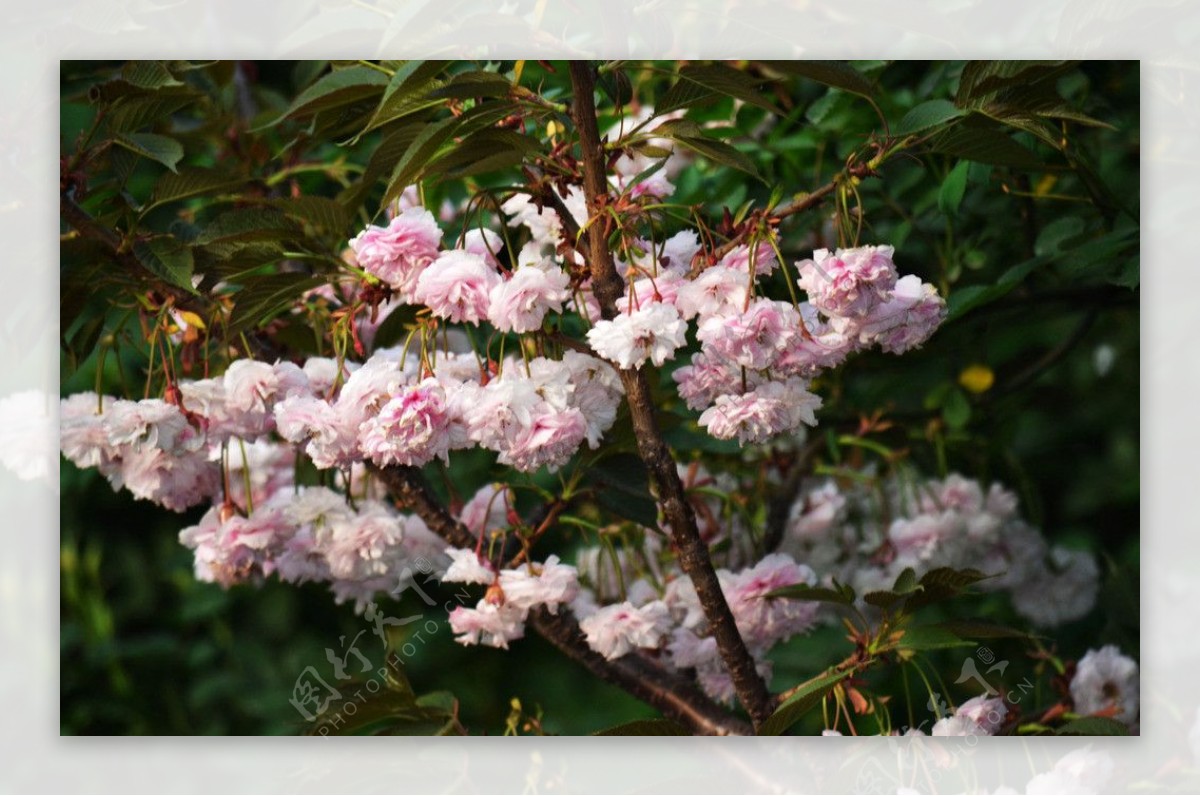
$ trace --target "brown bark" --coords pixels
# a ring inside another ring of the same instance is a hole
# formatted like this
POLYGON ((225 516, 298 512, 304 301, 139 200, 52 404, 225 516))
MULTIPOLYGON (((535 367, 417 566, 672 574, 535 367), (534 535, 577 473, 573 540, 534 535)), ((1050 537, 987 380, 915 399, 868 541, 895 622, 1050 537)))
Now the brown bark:
MULTIPOLYGON (((706 546, 701 539, 692 507, 688 501, 672 455, 659 430, 649 380, 641 369, 619 369, 635 432, 639 454, 648 469, 683 570, 692 581, 723 660, 731 676, 736 693, 756 727, 773 713, 773 700, 740 633, 722 590, 706 546)), ((615 316, 615 303, 624 291, 624 283, 617 271, 607 241, 611 220, 601 217, 609 197, 605 154, 600 140, 594 102, 594 80, 590 64, 573 60, 569 65, 573 88, 572 114, 580 140, 585 194, 589 213, 595 221, 587 228, 585 249, 592 276, 592 285, 605 319, 615 316)))
MULTIPOLYGON (((527 624, 554 646, 603 681, 616 685, 660 711, 666 717, 682 724, 698 735, 752 735, 752 728, 708 699, 691 680, 638 654, 632 654, 610 661, 593 651, 588 645, 577 623, 567 613, 551 614, 543 608, 531 612, 527 624)), ((396 499, 422 519, 434 533, 456 547, 472 549, 477 540, 474 534, 451 515, 429 491, 419 471, 415 468, 394 466, 374 471, 396 499)))

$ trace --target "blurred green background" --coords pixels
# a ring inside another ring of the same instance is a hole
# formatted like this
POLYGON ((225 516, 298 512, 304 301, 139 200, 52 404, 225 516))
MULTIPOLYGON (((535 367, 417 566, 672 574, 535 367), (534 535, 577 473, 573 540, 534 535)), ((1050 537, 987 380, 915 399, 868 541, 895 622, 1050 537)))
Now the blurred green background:
MULTIPOLYGON (((950 301, 951 319, 922 350, 900 357, 872 354, 857 357, 817 385, 826 402, 816 432, 856 429, 860 415, 883 409, 897 424, 882 436, 931 475, 955 471, 1015 488, 1027 517, 1053 541, 1095 550, 1106 564, 1102 606, 1089 618, 1053 635, 1067 658, 1107 640, 1136 655, 1139 516, 1138 63, 1089 61, 1062 72, 1054 86, 1066 103, 1107 126, 1063 125, 1069 145, 1058 151, 1020 129, 1006 130, 1041 161, 1031 167, 998 166, 988 154, 947 147, 894 158, 862 186, 865 243, 892 243, 900 270, 933 281, 950 301), (994 384, 979 392, 963 372, 990 372, 994 384)), ((294 683, 310 665, 328 677, 326 652, 359 635, 357 647, 378 669, 385 653, 369 622, 315 584, 299 588, 274 582, 225 590, 193 580, 190 553, 175 538, 202 510, 176 515, 113 492, 102 477, 63 462, 61 476, 61 729, 64 734, 290 734, 306 728, 289 700, 294 683)), ((515 643, 509 652, 455 645, 442 611, 409 594, 390 614, 421 616, 438 627, 403 658, 417 693, 445 688, 460 700, 462 723, 473 732, 503 733, 514 699, 550 733, 585 733, 654 712, 590 676, 534 636, 515 643)), ((785 112, 772 123, 764 110, 724 99, 688 111, 690 119, 731 124, 730 140, 759 167, 761 183, 732 168, 703 165, 680 174, 674 201, 703 205, 713 219, 752 200, 764 202, 777 185, 788 195, 818 187, 882 126, 875 109, 863 98, 800 76, 786 76, 773 98, 785 112)), ((221 158, 232 128, 261 148, 249 166, 260 178, 280 169, 281 138, 246 131, 280 111, 327 66, 320 62, 256 62, 205 66, 188 75, 207 100, 178 110, 156 123, 189 137, 189 159, 202 163, 221 158)), ((922 101, 954 98, 963 63, 853 62, 872 83, 878 109, 893 127, 922 101)), ((88 91, 120 70, 119 62, 62 63, 62 142, 67 154, 96 114, 88 91)), ((79 352, 65 342, 61 368, 63 395, 102 385, 112 394, 144 364, 134 350, 108 359, 99 375, 95 353, 79 352)), ((776 650, 776 688, 803 679, 847 652, 841 630, 829 627, 776 650)), ((834 243, 826 218, 812 213, 783 226, 784 254, 794 260, 834 243)), ((673 63, 626 69, 635 97, 648 105, 664 92, 673 63)), ((365 164, 378 140, 369 137, 355 147, 307 141, 307 156, 365 164)), ((565 76, 527 63, 522 84, 564 93, 565 76)), ((162 169, 144 161, 133 165, 127 191, 145 191, 162 169)), ((334 195, 339 187, 319 173, 297 181, 304 193, 334 195)), ((979 600, 978 613, 1002 620, 1015 616, 998 596, 979 600)), ((428 204, 466 196, 464 185, 430 185, 428 204)), ((64 295, 81 287, 64 272, 64 295)))

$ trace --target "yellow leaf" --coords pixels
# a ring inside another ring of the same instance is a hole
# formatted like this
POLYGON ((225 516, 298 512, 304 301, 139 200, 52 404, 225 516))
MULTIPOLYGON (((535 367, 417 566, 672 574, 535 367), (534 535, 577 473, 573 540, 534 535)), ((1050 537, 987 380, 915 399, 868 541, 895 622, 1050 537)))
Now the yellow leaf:
POLYGON ((204 321, 195 313, 185 310, 179 310, 175 312, 176 321, 182 324, 201 329, 206 329, 204 321))
POLYGON ((1044 196, 1050 193, 1056 184, 1058 177, 1052 174, 1046 174, 1038 182, 1034 190, 1035 195, 1040 196, 1044 196))
POLYGON ((995 378, 994 373, 987 365, 975 364, 964 369, 960 374, 958 381, 961 386, 972 393, 980 394, 987 391, 993 386, 995 378))

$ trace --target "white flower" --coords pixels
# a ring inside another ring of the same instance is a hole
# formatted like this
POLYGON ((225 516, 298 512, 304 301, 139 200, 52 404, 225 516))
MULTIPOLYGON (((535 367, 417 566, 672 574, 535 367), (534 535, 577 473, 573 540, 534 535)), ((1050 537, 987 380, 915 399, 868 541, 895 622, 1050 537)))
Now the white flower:
POLYGON ((504 594, 506 606, 525 611, 544 605, 550 613, 556 613, 559 605, 574 600, 579 590, 576 567, 561 564, 557 556, 551 555, 542 565, 528 565, 519 569, 502 569, 499 579, 500 587, 504 594))
POLYGON ((600 320, 588 331, 587 337, 597 354, 624 369, 639 368, 648 358, 656 366, 661 366, 680 347, 684 345, 687 325, 673 305, 661 303, 651 303, 629 313, 622 313, 612 320, 600 320))
POLYGON ((1126 724, 1132 724, 1138 719, 1140 703, 1139 686, 1139 666, 1132 658, 1122 655, 1115 645, 1107 645, 1097 650, 1089 650, 1078 663, 1075 675, 1070 684, 1071 697, 1078 713, 1088 715, 1102 713, 1126 724))
POLYGON ((442 581, 447 582, 488 585, 492 584, 496 578, 496 572, 473 550, 452 548, 448 548, 444 551, 453 561, 442 577, 442 581))

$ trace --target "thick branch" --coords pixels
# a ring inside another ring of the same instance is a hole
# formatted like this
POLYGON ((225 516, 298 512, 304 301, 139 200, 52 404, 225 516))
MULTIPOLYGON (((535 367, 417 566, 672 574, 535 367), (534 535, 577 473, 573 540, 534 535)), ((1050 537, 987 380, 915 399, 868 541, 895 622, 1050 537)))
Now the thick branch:
MULTIPOLYGON (((630 654, 609 662, 590 648, 576 622, 563 612, 553 615, 542 608, 529 613, 528 625, 555 647, 604 681, 616 685, 660 711, 666 717, 684 724, 698 734, 711 735, 752 734, 752 729, 708 699, 689 678, 668 670, 637 654, 630 654)), ((433 532, 450 544, 462 548, 473 548, 477 540, 474 534, 451 515, 429 491, 417 469, 409 467, 390 467, 374 470, 393 496, 422 519, 433 532)))
MULTIPOLYGON (((757 726, 773 713, 772 698, 737 628, 688 501, 674 459, 659 430, 648 379, 641 369, 619 370, 634 427, 639 453, 652 479, 682 567, 692 581, 723 660, 731 676, 736 693, 757 726)), ((570 64, 573 93, 572 114, 579 134, 587 208, 593 220, 586 237, 593 289, 605 318, 615 316, 615 303, 624 291, 624 283, 617 271, 607 244, 611 221, 602 215, 609 196, 604 154, 599 135, 594 99, 594 81, 589 64, 573 60, 570 64)))

